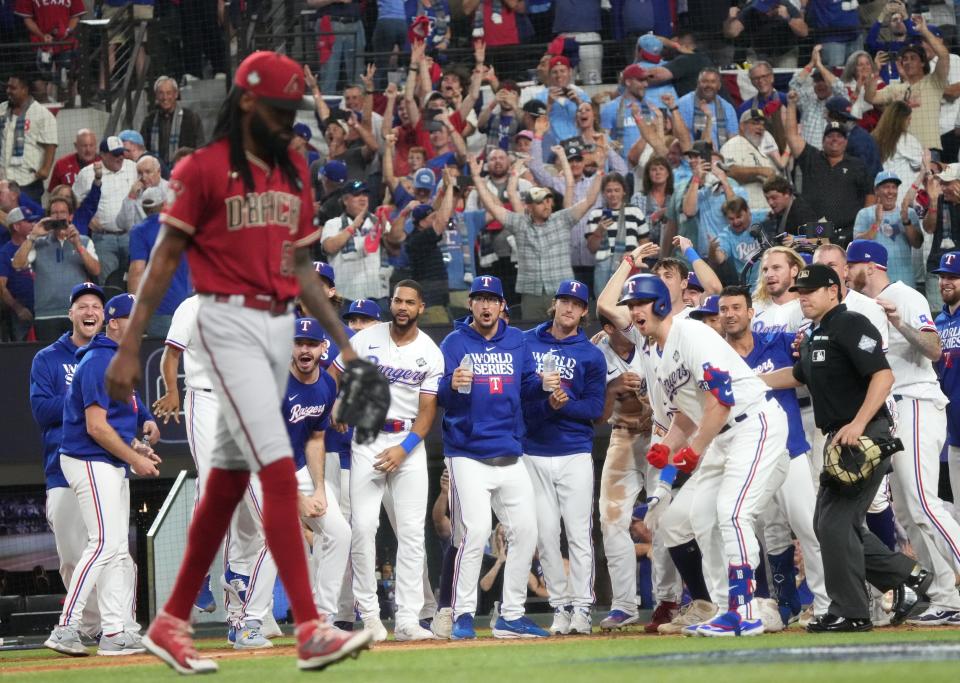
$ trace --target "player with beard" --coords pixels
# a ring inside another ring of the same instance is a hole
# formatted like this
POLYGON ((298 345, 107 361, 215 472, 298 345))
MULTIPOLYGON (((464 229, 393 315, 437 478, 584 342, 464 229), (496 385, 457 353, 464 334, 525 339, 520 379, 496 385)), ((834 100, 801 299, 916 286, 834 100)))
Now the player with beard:
POLYGON ((796 294, 790 290, 798 273, 805 265, 803 259, 794 251, 788 247, 776 246, 766 250, 761 261, 761 275, 753 295, 755 313, 752 324, 754 332, 796 332, 800 327, 803 317, 796 294))
MULTIPOLYGON (((418 319, 424 308, 421 286, 413 280, 403 280, 396 284, 390 306, 393 322, 376 324, 355 334, 350 343, 355 353, 375 364, 390 383, 391 405, 378 437, 370 444, 361 445, 355 439, 352 445, 350 487, 352 538, 353 591, 366 632, 377 642, 387 639, 387 632, 380 619, 375 576, 376 538, 381 506, 386 496, 392 500, 398 544, 396 560, 396 597, 397 603, 395 636, 397 640, 425 640, 434 638, 433 633, 419 625, 419 616, 423 606, 424 521, 428 500, 428 479, 425 448, 422 442, 431 427, 436 414, 438 382, 443 373, 443 358, 435 343, 418 326, 418 319)), ((336 380, 343 373, 346 349, 328 370, 336 380)))
MULTIPOLYGON (((767 556, 777 591, 777 601, 782 622, 786 626, 798 618, 801 607, 794 576, 794 548, 790 532, 794 532, 801 546, 808 585, 815 598, 814 614, 825 614, 829 605, 823 578, 823 566, 820 548, 813 526, 814 505, 816 493, 804 455, 811 449, 806 437, 796 394, 793 388, 767 392, 783 407, 788 419, 788 449, 790 464, 783 485, 776 491, 764 517, 767 521, 763 529, 767 556), (785 520, 787 524, 777 523, 773 521, 785 520)), ((725 339, 755 372, 760 375, 794 364, 792 345, 796 336, 789 332, 756 333, 751 328, 753 313, 752 300, 746 287, 726 287, 720 295, 719 307, 725 339)))
POLYGON ((336 492, 326 480, 324 440, 336 394, 336 381, 321 369, 320 360, 325 344, 325 338, 318 321, 312 318, 298 318, 295 323, 294 346, 284 403, 282 408, 297 468, 299 510, 303 523, 313 532, 312 561, 314 569, 314 596, 319 612, 330 620, 336 614, 341 586, 344 579, 350 552, 350 527, 339 508, 336 492))
POLYGON ((892 390, 898 413, 897 436, 903 443, 904 450, 893 454, 891 460, 893 468, 890 480, 895 515, 907 533, 921 563, 930 568, 935 578, 929 590, 930 606, 925 612, 907 619, 909 624, 923 626, 947 625, 960 614, 960 596, 956 591, 954 566, 960 559, 960 525, 947 511, 937 492, 940 456, 947 431, 946 398, 940 388, 932 362, 941 360, 941 343, 925 297, 903 281, 891 282, 886 272, 887 252, 881 244, 870 240, 854 240, 847 249, 850 286, 865 295, 874 297, 885 310, 889 323, 890 347, 887 356, 894 379, 892 390))
POLYGON ((947 410, 948 465, 950 482, 954 501, 954 515, 960 522, 960 397, 960 383, 960 318, 957 314, 960 304, 960 252, 948 252, 941 257, 939 268, 932 272, 938 275, 940 294, 945 306, 935 319, 940 337, 943 354, 936 366, 942 389, 950 400, 947 410))
POLYGON ((502 284, 496 277, 480 275, 472 283, 469 300, 471 315, 456 322, 454 330, 441 343, 444 360, 444 375, 440 383, 439 401, 444 408, 443 429, 444 452, 450 477, 453 548, 444 560, 444 571, 453 575, 452 630, 450 637, 456 640, 475 638, 474 619, 477 603, 477 586, 485 544, 491 532, 491 508, 504 522, 510 549, 504 570, 502 603, 497 623, 503 636, 532 637, 549 635, 524 616, 528 574, 536 547, 536 515, 530 504, 534 494, 529 475, 521 460, 523 427, 521 407, 523 380, 540 390, 540 383, 531 365, 525 366, 525 346, 523 334, 500 319, 505 303, 502 284))
POLYGON ((170 181, 174 196, 160 219, 164 224, 141 283, 135 307, 106 378, 112 397, 126 398, 140 382, 140 344, 146 325, 159 303, 185 249, 200 302, 196 327, 218 392, 223 397, 208 482, 189 528, 186 551, 174 589, 143 640, 148 649, 182 674, 216 671, 216 662, 200 658, 192 642, 188 620, 195 596, 254 472, 258 477, 264 494, 263 523, 266 539, 291 602, 296 628, 298 668, 323 668, 370 646, 369 634, 342 635, 318 615, 313 600, 296 503, 297 483, 291 448, 280 410, 292 351, 293 300, 298 294, 342 349, 341 364, 348 377, 341 400, 345 421, 362 424, 364 438, 383 413, 382 405, 367 400, 385 389, 375 369, 356 359, 311 262, 310 247, 321 235, 313 225, 311 191, 303 182, 307 172, 304 157, 289 150, 296 109, 304 103, 302 66, 287 57, 270 52, 256 52, 243 59, 234 76, 234 85, 219 113, 213 142, 180 161, 170 181))

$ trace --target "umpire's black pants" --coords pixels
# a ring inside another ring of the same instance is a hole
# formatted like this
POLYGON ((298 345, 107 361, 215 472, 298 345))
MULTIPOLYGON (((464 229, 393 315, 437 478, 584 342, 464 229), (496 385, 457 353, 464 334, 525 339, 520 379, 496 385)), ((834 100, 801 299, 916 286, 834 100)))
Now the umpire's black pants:
POLYGON ((823 477, 818 495, 814 519, 815 532, 820 543, 824 569, 826 590, 831 602, 829 613, 851 619, 866 619, 870 618, 869 601, 865 580, 882 592, 893 589, 908 578, 916 563, 901 553, 893 552, 869 530, 865 523, 866 513, 891 465, 888 458, 872 474, 856 494, 839 493, 823 477))

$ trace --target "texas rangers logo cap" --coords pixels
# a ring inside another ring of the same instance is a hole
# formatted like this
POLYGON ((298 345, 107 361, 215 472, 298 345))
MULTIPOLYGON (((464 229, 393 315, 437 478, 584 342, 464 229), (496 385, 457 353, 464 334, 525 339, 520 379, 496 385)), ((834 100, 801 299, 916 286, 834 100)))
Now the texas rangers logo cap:
POLYGON ((379 306, 373 301, 369 299, 360 299, 352 302, 349 307, 348 312, 341 317, 348 322, 351 318, 360 316, 369 318, 380 321, 381 317, 379 306))
POLYGON ((472 282, 469 296, 473 296, 477 294, 492 294, 504 300, 502 284, 500 279, 494 276, 488 275, 482 275, 476 277, 472 282))
POLYGON ((696 308, 689 313, 690 317, 696 320, 700 320, 704 317, 719 315, 719 295, 710 295, 703 301, 700 307, 696 308))
POLYGON ((705 290, 699 279, 693 271, 689 271, 687 279, 687 288, 697 290, 703 293, 705 290))
POLYGON ((319 323, 316 319, 309 317, 302 317, 295 320, 295 332, 294 339, 308 339, 321 342, 325 340, 323 331, 319 323))
POLYGON ((330 286, 335 286, 335 273, 333 267, 328 263, 320 261, 314 261, 314 270, 322 277, 329 281, 330 286))
POLYGON ((272 106, 286 110, 313 109, 312 104, 304 100, 305 82, 301 65, 289 57, 270 51, 256 51, 245 58, 236 71, 234 81, 235 85, 255 95, 261 100, 272 106))
POLYGON ((70 304, 74 303, 80 296, 87 294, 92 294, 100 298, 101 302, 106 304, 106 297, 102 289, 98 284, 91 282, 83 282, 73 286, 70 297, 70 304))
POLYGON ((854 240, 847 246, 847 260, 849 264, 866 263, 872 263, 886 271, 888 258, 887 250, 884 246, 873 240, 860 239, 854 240))
POLYGON ((586 304, 589 302, 589 291, 587 285, 579 281, 571 279, 572 280, 565 280, 559 285, 554 298, 567 297, 574 298, 586 304))
POLYGON ((104 322, 105 324, 114 319, 130 317, 135 301, 135 297, 130 294, 121 294, 110 299, 105 305, 104 322))
POLYGON ((933 274, 942 275, 947 275, 960 276, 960 251, 947 252, 941 256, 939 268, 932 271, 933 274))

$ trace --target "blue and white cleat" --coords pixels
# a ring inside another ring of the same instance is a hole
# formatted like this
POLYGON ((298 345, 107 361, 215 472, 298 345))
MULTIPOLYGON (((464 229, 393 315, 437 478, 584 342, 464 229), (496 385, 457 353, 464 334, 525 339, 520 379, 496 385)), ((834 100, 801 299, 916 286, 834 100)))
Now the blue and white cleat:
POLYGON ((458 616, 453 624, 450 637, 451 640, 458 640, 475 639, 477 636, 474 627, 474 619, 472 614, 462 614, 458 616))
POLYGON ((216 603, 212 592, 210 588, 210 577, 208 574, 204 579, 200 591, 194 600, 194 607, 201 612, 210 613, 216 611, 216 603))
POLYGON ((496 622, 493 631, 494 638, 508 639, 531 638, 546 638, 550 636, 549 632, 539 626, 525 616, 512 620, 506 620, 501 615, 496 622))
POLYGON ((700 636, 711 637, 755 636, 764 633, 764 626, 760 618, 748 619, 743 619, 737 611, 729 611, 719 615, 710 621, 697 626, 697 631, 700 636))

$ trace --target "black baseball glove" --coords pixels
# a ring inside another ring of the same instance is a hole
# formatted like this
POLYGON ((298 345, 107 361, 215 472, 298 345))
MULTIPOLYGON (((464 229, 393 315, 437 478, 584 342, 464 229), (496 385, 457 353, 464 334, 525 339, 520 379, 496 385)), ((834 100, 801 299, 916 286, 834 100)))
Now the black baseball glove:
POLYGON ((355 427, 355 437, 359 444, 369 444, 378 436, 384 424, 391 402, 389 383, 373 364, 367 361, 356 359, 347 363, 341 377, 339 397, 333 417, 335 421, 355 427))

